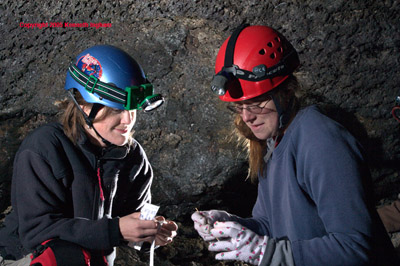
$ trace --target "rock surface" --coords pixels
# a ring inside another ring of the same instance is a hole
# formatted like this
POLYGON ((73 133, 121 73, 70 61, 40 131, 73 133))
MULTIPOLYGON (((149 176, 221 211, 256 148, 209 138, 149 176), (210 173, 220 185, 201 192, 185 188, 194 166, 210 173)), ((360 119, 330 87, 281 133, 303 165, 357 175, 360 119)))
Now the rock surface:
MULTIPOLYGON (((246 181, 246 155, 238 150, 231 133, 231 120, 224 104, 210 93, 209 85, 213 74, 213 65, 219 47, 237 25, 244 23, 269 25, 281 31, 293 44, 299 53, 302 65, 297 75, 304 85, 303 95, 308 104, 319 103, 326 107, 328 114, 346 126, 364 145, 369 157, 377 205, 393 200, 400 191, 399 169, 400 165, 399 125, 389 113, 399 92, 400 76, 400 3, 396 0, 375 1, 335 0, 282 1, 278 0, 216 1, 163 0, 153 1, 86 1, 39 1, 5 0, 0 2, 0 34, 2 38, 0 50, 0 211, 5 211, 9 205, 9 189, 13 157, 22 139, 33 129, 57 118, 59 101, 67 97, 63 90, 67 66, 78 52, 96 44, 109 44, 121 47, 138 60, 155 86, 166 98, 166 104, 155 113, 139 114, 135 136, 143 145, 154 168, 156 177, 153 188, 153 201, 161 206, 160 213, 181 223, 180 234, 172 246, 157 250, 157 265, 225 265, 214 261, 191 227, 190 214, 196 209, 217 208, 247 216, 255 199, 255 186, 246 181), (35 24, 43 28, 28 28, 29 24, 35 24)), ((118 265, 146 265, 147 257, 121 248, 118 265)))

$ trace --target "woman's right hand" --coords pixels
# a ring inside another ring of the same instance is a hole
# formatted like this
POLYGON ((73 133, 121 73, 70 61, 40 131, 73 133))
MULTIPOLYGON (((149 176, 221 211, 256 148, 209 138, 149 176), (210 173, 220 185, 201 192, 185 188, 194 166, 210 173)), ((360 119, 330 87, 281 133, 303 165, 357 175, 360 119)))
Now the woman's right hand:
POLYGON ((192 214, 191 219, 193 220, 195 229, 199 234, 205 241, 210 241, 215 240, 215 235, 214 237, 211 233, 211 229, 213 229, 214 223, 218 221, 220 222, 225 221, 235 221, 237 216, 228 213, 228 212, 220 210, 209 210, 207 211, 197 211, 192 214))
POLYGON ((157 233, 158 229, 158 223, 153 220, 140 220, 140 212, 137 212, 130 214, 120 218, 119 221, 120 232, 125 240, 135 242, 149 242, 151 243, 154 239, 157 233))

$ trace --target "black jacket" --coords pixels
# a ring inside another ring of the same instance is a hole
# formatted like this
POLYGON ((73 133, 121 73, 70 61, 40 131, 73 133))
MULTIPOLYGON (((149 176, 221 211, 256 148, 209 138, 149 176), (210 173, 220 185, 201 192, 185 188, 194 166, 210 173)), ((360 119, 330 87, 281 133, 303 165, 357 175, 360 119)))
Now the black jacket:
POLYGON ((51 238, 58 238, 78 244, 85 248, 93 250, 109 250, 123 243, 119 229, 119 217, 135 212, 140 210, 144 203, 151 200, 150 188, 153 176, 152 169, 142 148, 135 140, 127 146, 102 149, 92 145, 86 137, 81 139, 75 146, 66 136, 60 124, 54 123, 39 127, 23 141, 15 157, 13 170, 11 199, 13 209, 11 214, 6 217, 5 227, 0 230, 0 248, 8 254, 17 259, 30 252, 42 242, 51 238))

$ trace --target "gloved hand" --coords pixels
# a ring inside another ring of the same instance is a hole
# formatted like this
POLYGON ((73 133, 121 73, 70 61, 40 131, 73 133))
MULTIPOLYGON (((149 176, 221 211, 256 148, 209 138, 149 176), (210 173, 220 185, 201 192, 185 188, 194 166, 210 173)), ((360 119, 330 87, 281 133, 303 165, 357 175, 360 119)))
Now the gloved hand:
POLYGON ((216 222, 213 229, 209 232, 219 240, 210 244, 208 249, 211 251, 222 252, 215 255, 216 260, 238 260, 253 264, 254 265, 258 265, 262 259, 269 239, 267 236, 260 236, 249 229, 236 222, 216 222))
POLYGON ((197 211, 193 213, 191 217, 194 222, 194 227, 198 232, 201 237, 206 241, 210 241, 215 239, 215 237, 210 234, 210 230, 212 229, 215 222, 218 221, 228 221, 235 220, 236 215, 229 214, 229 213, 225 211, 215 210, 211 210, 207 211, 197 211))

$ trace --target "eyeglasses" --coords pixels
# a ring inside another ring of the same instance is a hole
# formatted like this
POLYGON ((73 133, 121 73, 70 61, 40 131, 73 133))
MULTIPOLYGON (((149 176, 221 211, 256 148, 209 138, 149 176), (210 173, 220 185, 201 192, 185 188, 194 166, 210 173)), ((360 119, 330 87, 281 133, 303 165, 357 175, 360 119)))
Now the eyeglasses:
POLYGON ((272 98, 270 98, 265 101, 254 105, 249 105, 245 107, 242 107, 244 106, 238 104, 232 105, 227 106, 228 109, 233 112, 238 114, 242 114, 244 109, 245 109, 249 112, 255 114, 260 114, 271 99, 272 98))

